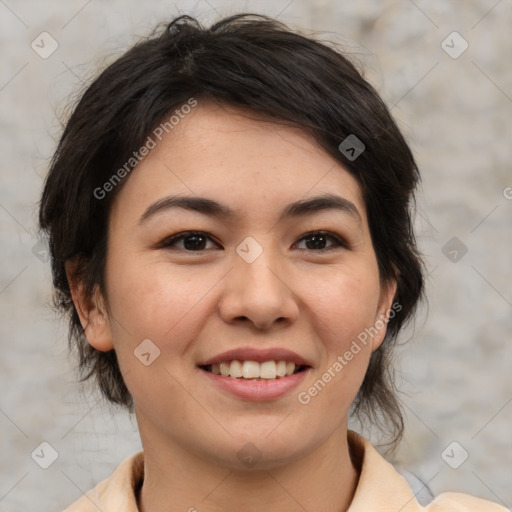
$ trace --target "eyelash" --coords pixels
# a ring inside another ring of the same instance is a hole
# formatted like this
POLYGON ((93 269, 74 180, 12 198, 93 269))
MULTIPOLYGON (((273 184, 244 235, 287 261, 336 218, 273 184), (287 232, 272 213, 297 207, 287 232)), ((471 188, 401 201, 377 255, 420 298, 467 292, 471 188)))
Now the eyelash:
MULTIPOLYGON (((212 236, 209 233, 201 231, 186 231, 173 236, 163 241, 159 246, 159 248, 166 248, 172 250, 179 250, 190 253, 199 253, 207 251, 209 249, 199 250, 188 250, 183 248, 173 249, 173 245, 178 241, 186 239, 195 236, 205 237, 214 241, 212 236)), ((348 249, 348 244, 336 234, 327 231, 323 231, 312 231, 307 233, 300 238, 298 242, 305 240, 314 236, 319 235, 334 240, 336 245, 324 249, 310 250, 309 251, 317 253, 325 253, 334 249, 337 247, 348 249)), ((309 249, 300 249, 304 251, 309 249)))

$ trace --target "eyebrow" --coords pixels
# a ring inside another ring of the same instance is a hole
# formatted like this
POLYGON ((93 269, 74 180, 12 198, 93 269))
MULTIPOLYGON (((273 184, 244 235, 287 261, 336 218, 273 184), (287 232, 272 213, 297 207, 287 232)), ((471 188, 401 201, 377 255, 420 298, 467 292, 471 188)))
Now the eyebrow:
MULTIPOLYGON (((209 198, 188 196, 168 196, 157 201, 147 208, 138 221, 139 225, 143 223, 155 215, 164 211, 174 208, 179 208, 200 213, 205 215, 227 220, 232 219, 237 217, 236 212, 229 207, 209 198)), ((356 206, 350 201, 340 196, 333 194, 324 194, 308 199, 300 200, 286 206, 278 218, 278 222, 291 218, 304 216, 317 213, 328 210, 336 210, 344 212, 354 218, 358 223, 362 224, 362 218, 356 206)))

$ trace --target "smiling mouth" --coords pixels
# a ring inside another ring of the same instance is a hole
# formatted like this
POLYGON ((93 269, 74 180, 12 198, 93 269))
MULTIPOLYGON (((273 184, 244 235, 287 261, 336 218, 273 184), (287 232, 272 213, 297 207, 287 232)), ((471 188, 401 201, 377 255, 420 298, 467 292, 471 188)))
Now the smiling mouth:
POLYGON ((282 379, 303 371, 310 367, 306 365, 297 365, 293 362, 285 361, 281 360, 277 361, 267 361, 263 362, 234 360, 215 364, 198 366, 203 370, 221 377, 226 377, 241 380, 263 381, 276 380, 282 379))

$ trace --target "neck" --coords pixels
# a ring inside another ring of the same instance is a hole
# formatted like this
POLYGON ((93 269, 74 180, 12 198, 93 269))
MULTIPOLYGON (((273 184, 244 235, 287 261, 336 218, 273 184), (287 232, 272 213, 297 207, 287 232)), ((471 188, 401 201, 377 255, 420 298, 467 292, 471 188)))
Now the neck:
POLYGON ((243 510, 247 512, 260 512, 263 504, 266 512, 303 512, 310 509, 319 512, 346 512, 356 491, 359 474, 351 458, 345 425, 314 451, 287 464, 265 470, 237 470, 199 457, 185 450, 177 443, 155 443, 155 436, 141 433, 144 449, 145 471, 143 484, 138 498, 139 510, 143 512, 158 512, 162 510, 197 512, 227 512, 243 510), (150 437, 151 443, 145 442, 150 437))

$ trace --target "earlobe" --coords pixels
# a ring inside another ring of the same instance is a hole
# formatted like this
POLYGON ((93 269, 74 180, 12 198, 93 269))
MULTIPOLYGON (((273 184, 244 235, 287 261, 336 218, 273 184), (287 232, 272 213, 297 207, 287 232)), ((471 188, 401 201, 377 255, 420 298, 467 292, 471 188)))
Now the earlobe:
POLYGON ((389 320, 396 314, 393 303, 397 288, 397 279, 391 279, 382 285, 378 309, 375 321, 374 328, 378 331, 372 339, 372 352, 378 349, 385 339, 389 320))
POLYGON ((87 296, 85 292, 85 287, 82 281, 76 279, 75 266, 72 262, 66 262, 66 271, 73 301, 87 340, 90 345, 100 351, 108 351, 114 348, 109 320, 104 300, 97 286, 96 285, 92 296, 87 296))

